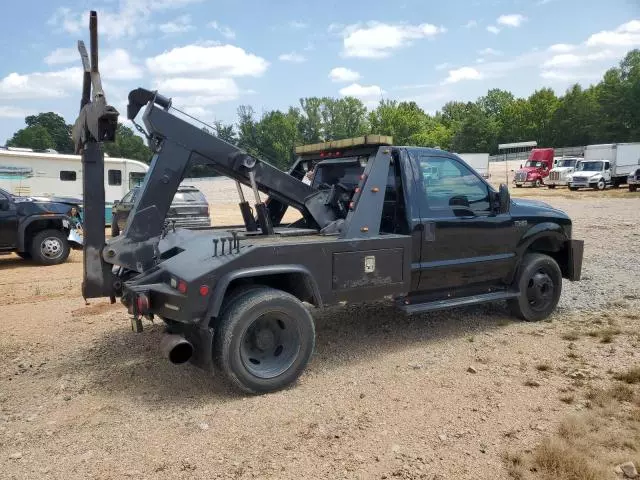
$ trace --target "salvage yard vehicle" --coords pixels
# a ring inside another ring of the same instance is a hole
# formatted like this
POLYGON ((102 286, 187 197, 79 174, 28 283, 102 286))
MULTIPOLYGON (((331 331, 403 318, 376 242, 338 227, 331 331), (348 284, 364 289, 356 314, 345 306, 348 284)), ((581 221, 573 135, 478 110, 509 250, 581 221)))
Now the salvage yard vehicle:
POLYGON ((554 157, 554 148, 533 148, 530 153, 528 159, 523 167, 516 171, 513 182, 517 188, 528 185, 535 187, 540 187, 548 176, 549 172, 553 165, 554 157))
POLYGON ((78 202, 70 199, 40 197, 36 198, 15 196, 0 188, 0 254, 15 253, 23 259, 32 259, 36 262, 43 265, 53 265, 65 262, 68 258, 71 246, 68 238, 73 228, 73 221, 69 215, 72 208, 78 208, 78 202))
MULTIPOLYGON (((496 190, 456 155, 436 149, 392 146, 390 139, 375 135, 321 144, 304 149, 289 173, 283 171, 183 119, 162 94, 140 88, 130 92, 126 116, 134 123, 141 109, 145 133, 155 155, 123 233, 118 237, 105 241, 100 215, 103 168, 99 141, 114 141, 118 113, 106 103, 95 61, 90 67, 86 52, 80 43, 85 69, 82 109, 72 131, 77 150, 83 152, 85 216, 85 258, 82 290, 85 298, 119 297, 132 316, 132 328, 141 332, 143 318, 161 318, 168 327, 160 347, 172 363, 190 362, 211 371, 218 368, 232 385, 247 393, 266 393, 292 385, 308 364, 315 345, 315 328, 310 304, 316 308, 350 302, 392 301, 402 313, 414 314, 493 301, 506 301, 512 313, 525 321, 543 320, 554 312, 561 294, 563 279, 580 280, 584 242, 572 238, 572 222, 565 213, 542 203, 511 199, 505 184, 496 190), (245 228, 218 228, 199 231, 165 228, 164 219, 189 163, 210 164, 216 171, 238 182, 239 206, 245 228), (302 217, 290 225, 281 223, 288 207, 298 210, 302 217), (249 186, 256 201, 253 213, 239 185, 249 186), (438 178, 426 183, 422 168, 438 168, 438 178), (305 173, 316 168, 313 186, 302 182, 305 173)), ((97 39, 97 15, 91 12, 91 40, 97 39)), ((92 58, 97 59, 97 41, 92 41, 92 58)))
MULTIPOLYGON (((178 189, 173 199, 166 218, 166 221, 177 226, 185 228, 196 228, 211 227, 211 222, 209 212, 209 205, 207 200, 203 193, 195 187, 186 185, 181 185, 178 189)), ((135 187, 119 201, 115 201, 112 210, 111 233, 112 237, 118 236, 125 227, 129 214, 140 191, 140 187, 135 187)))
POLYGON ((549 189, 553 189, 557 186, 567 186, 569 175, 573 173, 581 160, 581 158, 576 157, 558 158, 554 167, 550 170, 549 175, 545 180, 545 184, 549 189))
POLYGON ((630 192, 634 192, 637 191, 638 187, 640 184, 640 168, 638 168, 634 171, 632 171, 627 180, 628 187, 630 192))
POLYGON ((585 149, 584 160, 572 175, 568 176, 568 186, 571 191, 575 191, 581 188, 589 188, 603 190, 609 186, 617 188, 626 183, 629 175, 640 162, 640 143, 622 143, 616 144, 589 145, 585 149))

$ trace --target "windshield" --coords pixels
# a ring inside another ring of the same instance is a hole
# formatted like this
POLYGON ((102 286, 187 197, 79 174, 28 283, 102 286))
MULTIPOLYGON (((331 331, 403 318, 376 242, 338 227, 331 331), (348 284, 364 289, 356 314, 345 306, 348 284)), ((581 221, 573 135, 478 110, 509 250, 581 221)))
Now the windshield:
POLYGON ((576 164, 576 160, 574 159, 570 159, 572 160, 562 160, 558 161, 557 166, 558 167, 574 167, 576 164))
POLYGON ((587 162, 582 162, 578 165, 577 170, 580 171, 602 171, 603 169, 603 162, 601 161, 589 161, 587 162))
POLYGON ((179 190, 175 195, 173 201, 176 202, 202 203, 207 203, 207 201, 203 194, 199 190, 191 189, 186 189, 184 190, 179 190))
POLYGON ((525 167, 529 167, 542 168, 544 164, 543 162, 539 161, 528 160, 525 164, 525 167))

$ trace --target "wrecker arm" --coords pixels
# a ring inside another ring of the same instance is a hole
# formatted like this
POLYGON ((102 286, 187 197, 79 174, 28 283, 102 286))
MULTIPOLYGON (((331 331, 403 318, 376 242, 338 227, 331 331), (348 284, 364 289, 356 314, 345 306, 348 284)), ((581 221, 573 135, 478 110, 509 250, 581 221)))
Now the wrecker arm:
POLYGON ((133 121, 144 106, 143 121, 150 146, 155 153, 123 234, 106 242, 104 233, 103 210, 105 202, 104 187, 104 157, 101 147, 102 142, 115 140, 118 112, 106 103, 98 68, 97 12, 90 12, 91 64, 82 41, 78 44, 85 72, 80 114, 73 127, 73 136, 77 152, 83 155, 83 198, 85 219, 83 296, 87 298, 108 296, 113 299, 119 289, 117 271, 145 272, 158 261, 158 243, 165 227, 165 219, 171 203, 188 166, 192 164, 208 164, 221 174, 252 188, 255 197, 257 220, 253 215, 239 187, 241 209, 247 231, 265 235, 274 234, 272 220, 282 213, 283 205, 294 207, 301 212, 308 226, 321 229, 337 220, 335 190, 316 190, 292 176, 224 141, 181 118, 171 110, 171 100, 158 93, 140 88, 130 92, 127 116, 133 121), (273 215, 260 198, 260 192, 266 194, 278 213, 273 215))

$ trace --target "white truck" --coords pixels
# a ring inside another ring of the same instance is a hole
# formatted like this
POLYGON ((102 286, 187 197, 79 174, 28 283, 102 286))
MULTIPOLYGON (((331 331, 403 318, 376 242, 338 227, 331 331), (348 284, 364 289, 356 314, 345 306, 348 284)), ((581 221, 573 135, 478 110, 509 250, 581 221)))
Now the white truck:
POLYGON ((489 153, 455 153, 484 178, 489 178, 489 153))
POLYGON ((580 188, 594 188, 598 190, 603 190, 608 186, 618 187, 628 182, 628 176, 637 168, 640 155, 640 143, 622 143, 616 144, 588 145, 585 149, 584 160, 580 162, 573 174, 568 177, 568 188, 574 192, 580 188))
POLYGON ((554 166, 550 171, 548 177, 544 179, 544 183, 549 189, 553 189, 557 186, 567 186, 569 175, 573 173, 579 163, 583 159, 580 157, 561 157, 557 158, 554 158, 554 166))

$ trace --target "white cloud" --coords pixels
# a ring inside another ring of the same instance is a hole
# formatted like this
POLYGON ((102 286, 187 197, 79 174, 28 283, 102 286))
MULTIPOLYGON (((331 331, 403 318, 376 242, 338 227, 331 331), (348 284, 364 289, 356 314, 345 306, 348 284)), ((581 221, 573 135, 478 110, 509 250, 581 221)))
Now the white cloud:
POLYGON ((440 71, 448 69, 452 67, 453 67, 453 65, 447 62, 443 62, 445 63, 438 64, 435 66, 435 70, 440 71))
POLYGON ((349 96, 358 98, 371 100, 378 99, 385 93, 379 86, 375 85, 364 86, 357 83, 354 83, 350 85, 339 90, 339 93, 343 96, 349 96))
POLYGON ((143 74, 143 69, 133 63, 130 56, 126 50, 122 49, 116 49, 106 54, 100 61, 100 69, 105 79, 110 80, 130 80, 142 78, 143 74))
POLYGON ((478 51, 479 55, 490 56, 502 56, 503 52, 496 50, 492 48, 486 48, 478 51))
POLYGON ((146 60, 147 67, 152 74, 160 76, 180 76, 185 75, 201 77, 229 76, 229 77, 252 76, 257 77, 262 75, 266 70, 269 64, 266 60, 253 54, 247 53, 244 49, 231 45, 214 45, 210 46, 198 45, 189 45, 182 47, 177 47, 146 60))
POLYGON ((233 39, 236 37, 236 33, 230 28, 226 26, 222 25, 215 21, 213 21, 208 24, 209 27, 214 29, 219 32, 222 36, 228 39, 233 39))
POLYGON ((570 68, 583 66, 590 63, 602 60, 615 58, 618 56, 612 50, 604 50, 599 52, 586 54, 563 54, 555 55, 542 65, 546 68, 552 67, 561 68, 570 68))
POLYGON ((295 52, 291 52, 289 53, 281 54, 278 58, 280 61, 294 63, 302 63, 306 61, 306 58, 302 55, 295 52))
POLYGON ((353 82, 357 81, 361 77, 359 73, 350 69, 343 67, 336 67, 331 70, 329 74, 331 81, 336 83, 345 82, 353 82))
POLYGON ((331 34, 337 33, 341 31, 345 28, 345 25, 340 23, 331 23, 327 28, 327 32, 331 34))
POLYGON ((559 53, 566 53, 571 51, 577 48, 573 45, 559 43, 561 44, 555 44, 550 46, 548 50, 552 52, 559 53))
MULTIPOLYGON (((195 78, 177 77, 160 80, 156 84, 156 88, 166 94, 171 95, 181 95, 189 97, 202 97, 200 103, 210 104, 213 102, 237 98, 240 92, 239 88, 234 80, 229 78, 195 78), (203 100, 206 98, 210 100, 203 100)), ((191 104, 192 102, 184 102, 191 104)))
POLYGON ((498 34, 500 31, 501 30, 497 27, 493 25, 490 25, 486 27, 486 29, 487 31, 494 34, 498 34))
POLYGON ((293 29, 304 29, 308 27, 308 24, 302 21, 295 20, 289 22, 289 26, 293 29))
POLYGON ((502 15, 497 19, 497 23, 504 26, 517 28, 523 24, 527 18, 520 14, 509 14, 507 15, 502 15))
MULTIPOLYGON (((127 51, 123 49, 116 49, 111 51, 107 51, 101 58, 100 65, 102 76, 108 80, 128 80, 141 78, 143 73, 143 69, 133 63, 131 58, 127 51)), ((45 63, 50 65, 74 63, 80 65, 81 63, 79 52, 73 49, 59 48, 49 54, 45 59, 45 63)))
POLYGON ((30 114, 30 112, 21 108, 10 106, 6 106, 0 105, 0 118, 23 118, 30 114))
POLYGON ((445 84, 456 83, 466 80, 479 80, 483 78, 483 76, 477 69, 470 67, 462 67, 458 69, 450 70, 448 77, 444 81, 445 84))
POLYGON ((191 19, 190 15, 185 14, 178 17, 173 21, 172 21, 158 25, 158 30, 166 34, 170 34, 183 33, 194 29, 195 28, 191 23, 191 19))
POLYGON ((57 48, 48 55, 44 60, 46 64, 51 65, 66 64, 74 62, 80 63, 80 55, 78 50, 73 48, 57 48))
POLYGON ((476 20, 470 20, 463 26, 466 28, 472 28, 477 27, 478 23, 476 20))
POLYGON ((602 31, 590 36, 586 43, 587 46, 596 47, 596 46, 600 47, 604 46, 611 47, 625 47, 627 48, 640 45, 640 20, 633 20, 621 25, 613 31, 602 31))
POLYGON ((36 72, 22 75, 17 73, 11 73, 0 80, 0 99, 9 99, 13 100, 26 99, 46 99, 67 97, 71 92, 80 95, 83 77, 83 70, 79 67, 73 67, 62 70, 50 72, 36 72))
POLYGON ((415 40, 434 37, 445 32, 445 28, 426 23, 418 25, 398 24, 387 24, 379 22, 370 22, 365 25, 357 24, 345 27, 342 32, 343 40, 343 57, 380 58, 388 57, 393 50, 408 46, 415 40))
MULTIPOLYGON (((177 9, 189 4, 197 3, 203 0, 119 0, 117 9, 113 10, 98 9, 98 17, 101 34, 108 38, 115 39, 126 37, 134 37, 153 30, 154 26, 150 21, 151 14, 155 11, 159 11, 171 9, 177 9)), ((77 12, 65 7, 61 7, 48 19, 48 24, 60 30, 76 35, 88 29, 89 11, 77 12)))

